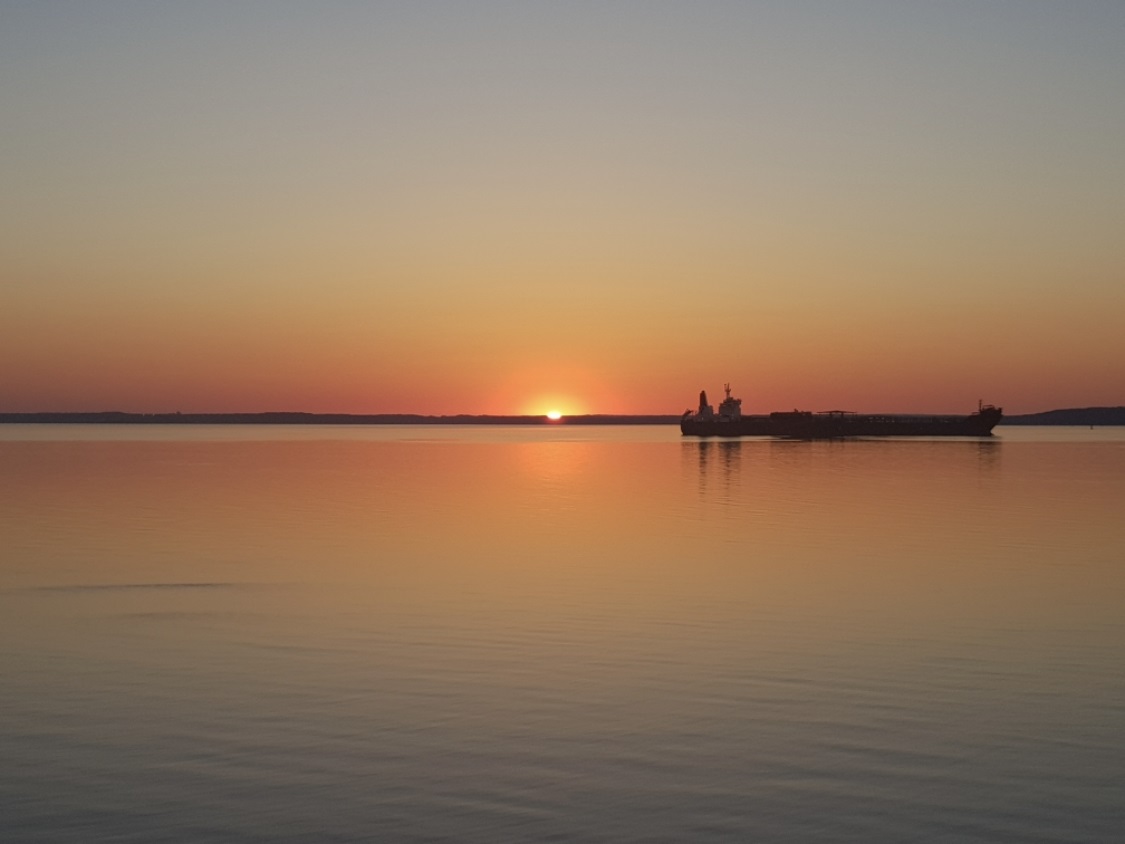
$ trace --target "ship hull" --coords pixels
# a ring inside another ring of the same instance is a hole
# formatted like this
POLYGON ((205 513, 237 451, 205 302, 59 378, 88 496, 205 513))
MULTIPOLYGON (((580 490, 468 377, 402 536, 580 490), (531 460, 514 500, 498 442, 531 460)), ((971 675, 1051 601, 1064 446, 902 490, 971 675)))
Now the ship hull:
POLYGON ((922 416, 792 412, 745 416, 739 419, 683 417, 680 424, 682 435, 706 437, 768 436, 798 439, 823 439, 857 437, 940 437, 945 436, 988 437, 1003 416, 999 408, 987 408, 966 416, 922 416))
POLYGON ((775 436, 776 426, 772 424, 769 416, 744 416, 737 420, 717 418, 705 420, 684 417, 680 423, 682 435, 701 436, 721 436, 728 437, 751 436, 775 436))

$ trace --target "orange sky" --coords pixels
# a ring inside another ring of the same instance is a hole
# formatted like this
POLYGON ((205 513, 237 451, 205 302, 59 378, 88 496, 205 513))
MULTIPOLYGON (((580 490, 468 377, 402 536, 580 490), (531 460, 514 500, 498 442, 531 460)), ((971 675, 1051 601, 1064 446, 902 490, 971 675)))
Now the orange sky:
POLYGON ((729 380, 752 413, 784 408, 925 411, 971 410, 980 397, 1016 412, 1125 403, 1125 167, 1122 7, 998 4, 910 9, 883 3, 664 7, 622 2, 609 7, 403 6, 297 8, 280 17, 266 4, 150 8, 109 4, 6 7, 0 34, 0 105, 7 116, 0 202, 0 410, 263 411, 470 413, 677 413, 729 380))

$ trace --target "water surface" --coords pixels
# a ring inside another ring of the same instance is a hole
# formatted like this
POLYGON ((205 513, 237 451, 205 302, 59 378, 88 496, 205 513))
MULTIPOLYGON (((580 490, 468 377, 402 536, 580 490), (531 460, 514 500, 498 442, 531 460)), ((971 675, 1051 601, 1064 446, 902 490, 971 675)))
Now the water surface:
POLYGON ((1125 437, 1118 430, 1000 428, 991 440, 694 441, 664 427, 566 427, 0 426, 0 797, 6 838, 22 841, 288 840, 455 841, 904 841, 1113 841, 1125 826, 1125 567, 1125 437))

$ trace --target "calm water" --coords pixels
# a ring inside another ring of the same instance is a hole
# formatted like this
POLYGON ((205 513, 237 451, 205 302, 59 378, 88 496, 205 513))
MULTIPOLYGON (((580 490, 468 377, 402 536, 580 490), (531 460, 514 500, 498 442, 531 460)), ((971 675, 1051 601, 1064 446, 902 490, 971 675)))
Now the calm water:
POLYGON ((697 442, 666 428, 300 428, 0 426, 0 839, 15 841, 484 841, 1121 841, 1125 813, 1125 430, 1000 428, 993 441, 697 442))

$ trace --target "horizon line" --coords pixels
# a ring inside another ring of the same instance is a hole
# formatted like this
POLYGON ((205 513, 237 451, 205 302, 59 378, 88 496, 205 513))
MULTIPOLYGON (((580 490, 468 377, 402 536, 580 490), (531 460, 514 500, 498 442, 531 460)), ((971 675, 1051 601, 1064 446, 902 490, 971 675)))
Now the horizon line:
MULTIPOLYGON (((552 425, 577 424, 670 424, 680 420, 681 414, 627 413, 595 413, 564 415, 555 420, 544 414, 475 414, 471 413, 429 414, 402 412, 358 413, 336 412, 286 411, 185 412, 179 411, 143 412, 112 410, 97 411, 0 411, 0 423, 11 424, 27 423, 36 424, 76 423, 99 424, 220 424, 224 423, 327 424, 529 424, 552 425)), ((1010 422, 1031 417, 1047 417, 1074 413, 1125 414, 1125 405, 1060 408, 1005 416, 1004 421, 1010 422)), ((917 416, 932 415, 923 413, 889 414, 890 415, 917 416)))

